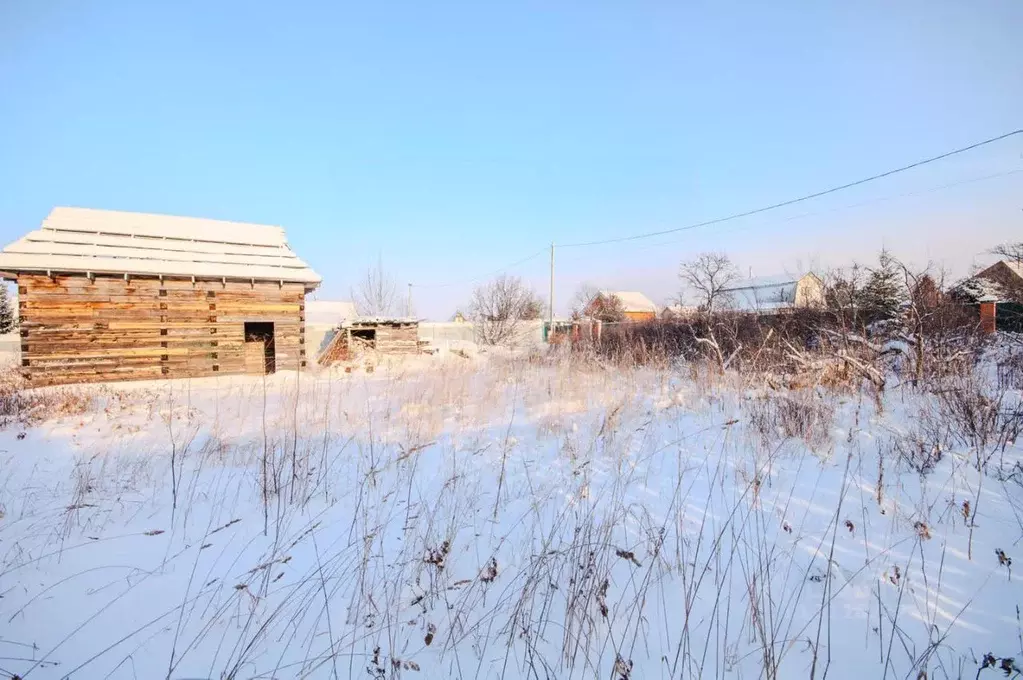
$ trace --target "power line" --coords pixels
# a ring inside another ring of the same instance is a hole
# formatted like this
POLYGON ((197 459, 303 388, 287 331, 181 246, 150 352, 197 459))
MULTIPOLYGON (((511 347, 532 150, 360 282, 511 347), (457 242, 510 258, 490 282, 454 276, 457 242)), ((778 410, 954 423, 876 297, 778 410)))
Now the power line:
MULTIPOLYGON (((810 194, 755 209, 680 227, 602 240, 564 244, 559 247, 565 248, 583 247, 631 241, 666 235, 731 221, 800 203, 862 185, 995 143, 1023 133, 1022 128, 925 159, 864 178, 810 194)), ((437 284, 410 284, 410 296, 412 287, 430 289, 466 285, 501 273, 530 261, 547 252, 549 247, 544 247, 530 255, 493 271, 467 279, 437 284)), ((974 181, 981 181, 1007 175, 1014 174, 1020 170, 1006 172, 954 183, 919 192, 914 192, 900 196, 869 200, 858 204, 823 212, 830 212, 856 207, 874 202, 945 189, 974 181)), ((789 218, 789 220, 813 216, 814 212, 789 218)))
POLYGON ((416 288, 442 288, 469 284, 484 278, 488 278, 512 268, 530 261, 547 252, 548 247, 545 247, 527 257, 487 273, 468 279, 438 284, 409 284, 416 288))
MULTIPOLYGON (((758 225, 750 225, 761 227, 782 224, 798 220, 822 216, 884 202, 919 196, 946 190, 969 184, 983 182, 1023 173, 1023 167, 1011 170, 980 176, 973 177, 920 190, 879 197, 847 205, 794 215, 758 225)), ((645 244, 639 247, 640 251, 652 248, 656 248, 683 242, 685 237, 645 244)), ((585 260, 588 256, 582 255, 567 261, 574 262, 585 260)))
POLYGON ((785 218, 784 221, 790 221, 834 213, 883 202, 914 197, 937 192, 969 184, 987 181, 1017 174, 1023 173, 1023 168, 1015 169, 966 179, 920 190, 874 198, 848 205, 795 215, 785 218))
POLYGON ((1016 135, 1023 134, 1023 129, 1018 129, 1013 131, 935 156, 864 178, 810 194, 747 211, 680 227, 622 237, 593 241, 564 244, 559 247, 563 248, 591 246, 637 240, 709 226, 750 216, 814 199, 881 179, 1001 141, 1016 135))

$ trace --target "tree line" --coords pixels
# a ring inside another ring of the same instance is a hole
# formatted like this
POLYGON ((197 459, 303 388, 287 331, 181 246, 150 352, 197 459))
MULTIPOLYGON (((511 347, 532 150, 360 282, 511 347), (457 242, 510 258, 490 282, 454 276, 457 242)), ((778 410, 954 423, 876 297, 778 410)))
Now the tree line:
MULTIPOLYGON (((911 265, 882 248, 875 262, 816 272, 824 287, 823 308, 839 313, 851 326, 864 326, 913 314, 921 317, 925 308, 932 311, 941 305, 972 303, 994 290, 1005 298, 1023 300, 1023 291, 981 281, 971 276, 950 285, 945 270, 931 263, 921 267, 911 265)), ((502 275, 474 287, 465 307, 465 316, 475 323, 480 343, 492 345, 507 344, 519 333, 521 322, 543 319, 545 301, 518 276, 502 275)), ((680 263, 678 277, 682 289, 674 301, 700 315, 729 311, 729 287, 741 278, 739 270, 727 254, 722 252, 705 252, 680 263)), ((403 301, 397 285, 379 260, 376 266, 368 270, 351 293, 358 312, 361 316, 391 316, 401 313, 403 301)), ((588 318, 608 323, 624 321, 626 317, 623 302, 612 294, 603 293, 591 284, 583 283, 570 302, 570 312, 573 319, 588 318)), ((1010 242, 994 247, 988 252, 1023 267, 1023 242, 1010 242)), ((0 298, 0 331, 4 326, 5 301, 6 296, 0 298)))

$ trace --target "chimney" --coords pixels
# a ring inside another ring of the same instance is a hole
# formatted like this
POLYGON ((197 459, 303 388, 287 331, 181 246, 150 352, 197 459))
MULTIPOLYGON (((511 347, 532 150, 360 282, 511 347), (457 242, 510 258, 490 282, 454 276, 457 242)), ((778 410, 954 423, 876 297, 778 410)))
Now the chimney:
POLYGON ((981 328, 985 334, 993 334, 997 329, 997 302, 994 296, 987 295, 979 299, 981 328))

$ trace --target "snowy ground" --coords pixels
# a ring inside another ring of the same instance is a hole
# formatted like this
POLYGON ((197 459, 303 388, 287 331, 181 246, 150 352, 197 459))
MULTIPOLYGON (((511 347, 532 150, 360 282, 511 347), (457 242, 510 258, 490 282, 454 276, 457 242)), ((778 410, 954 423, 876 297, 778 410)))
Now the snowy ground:
POLYGON ((907 388, 891 388, 882 396, 819 389, 769 395, 728 379, 682 371, 606 369, 508 360, 474 361, 452 358, 369 373, 276 376, 83 388, 89 404, 55 405, 43 423, 0 431, 0 678, 612 678, 956 678, 1005 677, 999 668, 983 668, 984 656, 1023 658, 1019 587, 1010 569, 1023 533, 1023 487, 1011 472, 1020 452, 1013 445, 993 456, 984 475, 976 470, 976 449, 954 440, 924 476, 908 463, 930 432, 947 424, 933 398, 907 388))

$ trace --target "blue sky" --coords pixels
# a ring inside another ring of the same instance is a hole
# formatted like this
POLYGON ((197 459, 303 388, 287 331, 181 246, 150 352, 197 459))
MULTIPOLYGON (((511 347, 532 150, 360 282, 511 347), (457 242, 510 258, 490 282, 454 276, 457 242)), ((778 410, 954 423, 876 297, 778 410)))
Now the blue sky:
MULTIPOLYGON (((211 217, 283 225, 295 250, 324 275, 323 298, 341 298, 378 254, 400 284, 458 284, 415 290, 418 313, 446 317, 469 296, 472 278, 528 256, 551 242, 589 240, 685 225, 819 190, 1023 126, 1023 3, 1014 0, 866 2, 432 2, 428 3, 62 2, 0 0, 0 240, 8 242, 36 226, 55 204, 211 217)), ((677 292, 677 263, 705 249, 726 250, 743 268, 766 274, 811 263, 826 267, 868 257, 884 244, 914 262, 936 261, 961 274, 991 244, 1023 233, 1023 142, 1019 138, 861 188, 765 215, 652 240, 559 252, 557 299, 566 302, 580 282, 643 291, 660 301, 677 292)), ((543 255, 513 269, 546 295, 548 263, 543 255)))

